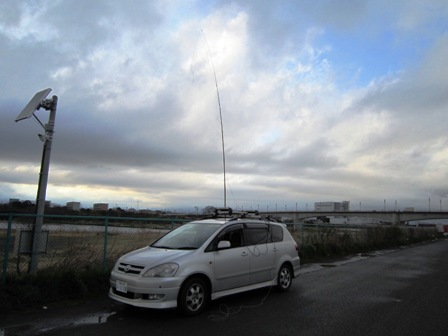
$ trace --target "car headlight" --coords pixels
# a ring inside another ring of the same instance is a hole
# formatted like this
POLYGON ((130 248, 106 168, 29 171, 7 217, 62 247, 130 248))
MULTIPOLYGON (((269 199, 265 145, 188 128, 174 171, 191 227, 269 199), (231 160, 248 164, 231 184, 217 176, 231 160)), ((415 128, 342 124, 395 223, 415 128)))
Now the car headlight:
POLYGON ((179 265, 174 263, 167 263, 155 267, 150 269, 146 271, 143 277, 173 277, 179 267, 179 265))

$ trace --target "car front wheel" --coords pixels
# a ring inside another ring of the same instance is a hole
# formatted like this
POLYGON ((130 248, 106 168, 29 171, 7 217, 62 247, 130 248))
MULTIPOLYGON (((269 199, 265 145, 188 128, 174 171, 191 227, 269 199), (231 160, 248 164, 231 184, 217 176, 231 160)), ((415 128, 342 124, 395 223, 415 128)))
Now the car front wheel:
POLYGON ((207 304, 208 300, 208 288, 204 280, 198 277, 194 277, 189 279, 183 284, 179 293, 178 302, 178 306, 182 314, 186 316, 192 316, 200 314, 205 308, 207 304))
POLYGON ((292 272, 290 265, 284 264, 280 267, 279 273, 278 271, 277 288, 281 291, 287 291, 291 287, 293 275, 292 272))

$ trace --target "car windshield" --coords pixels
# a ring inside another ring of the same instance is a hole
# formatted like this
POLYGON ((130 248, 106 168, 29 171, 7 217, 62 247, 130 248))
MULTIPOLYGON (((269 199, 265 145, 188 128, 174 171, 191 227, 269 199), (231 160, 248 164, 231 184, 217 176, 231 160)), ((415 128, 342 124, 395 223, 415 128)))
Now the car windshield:
POLYGON ((150 245, 151 247, 171 249, 196 249, 203 245, 206 240, 222 225, 214 223, 195 223, 193 222, 185 224, 174 230, 168 233, 157 241, 150 245))

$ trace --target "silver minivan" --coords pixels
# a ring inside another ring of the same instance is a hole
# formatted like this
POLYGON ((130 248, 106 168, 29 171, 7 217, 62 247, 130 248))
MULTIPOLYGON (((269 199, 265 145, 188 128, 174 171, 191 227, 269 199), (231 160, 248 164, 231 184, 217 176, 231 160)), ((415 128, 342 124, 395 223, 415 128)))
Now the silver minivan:
POLYGON ((209 301, 225 296, 268 286, 275 286, 281 291, 288 290, 300 267, 300 259, 298 253, 298 246, 284 224, 267 220, 261 217, 254 219, 238 217, 229 219, 205 219, 187 223, 168 233, 147 247, 126 254, 117 261, 111 273, 109 296, 113 299, 133 306, 152 308, 177 308, 185 315, 189 316, 201 313, 209 301))

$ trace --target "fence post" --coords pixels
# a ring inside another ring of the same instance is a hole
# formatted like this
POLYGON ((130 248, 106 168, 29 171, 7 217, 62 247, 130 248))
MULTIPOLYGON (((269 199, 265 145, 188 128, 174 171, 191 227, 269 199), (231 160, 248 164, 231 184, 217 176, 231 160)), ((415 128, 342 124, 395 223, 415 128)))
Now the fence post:
POLYGON ((12 220, 13 216, 11 212, 8 217, 8 224, 6 237, 5 248, 4 258, 3 262, 2 279, 2 284, 4 285, 6 284, 7 272, 9 260, 9 256, 10 244, 11 236, 12 220))
POLYGON ((107 267, 107 253, 108 235, 108 224, 109 218, 107 217, 105 217, 104 224, 104 242, 103 257, 103 261, 102 265, 103 271, 106 271, 107 267))
POLYGON ((305 222, 306 221, 302 220, 301 227, 301 231, 302 243, 304 240, 304 230, 305 222))

